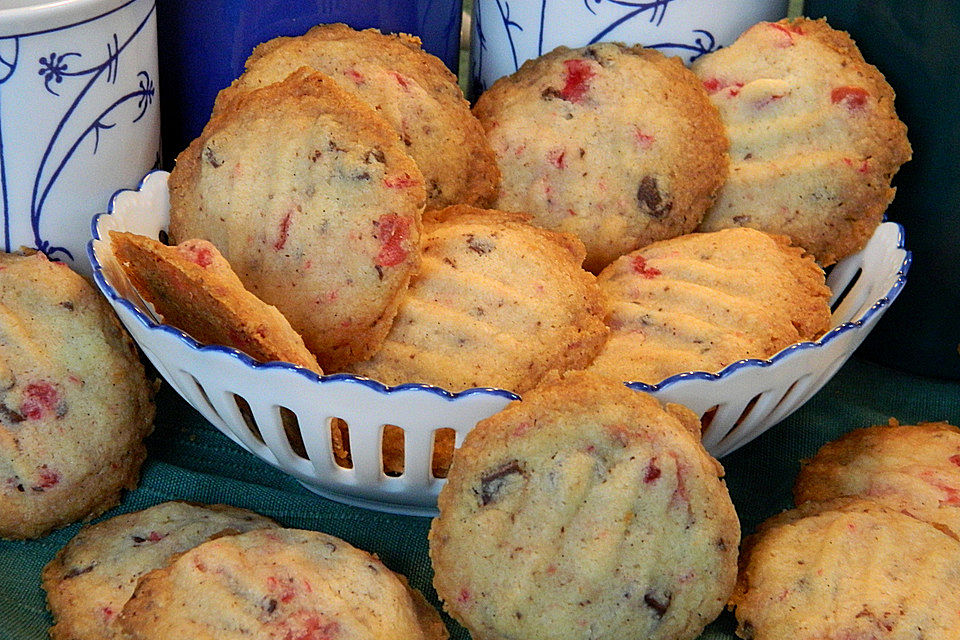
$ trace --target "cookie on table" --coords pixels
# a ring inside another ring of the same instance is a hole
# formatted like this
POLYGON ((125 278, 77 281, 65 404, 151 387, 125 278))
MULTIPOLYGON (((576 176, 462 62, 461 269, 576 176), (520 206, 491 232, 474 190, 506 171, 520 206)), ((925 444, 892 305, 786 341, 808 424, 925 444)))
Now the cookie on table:
POLYGON ((123 514, 81 529, 44 568, 42 578, 48 605, 56 623, 49 631, 52 640, 104 640, 123 637, 116 621, 124 605, 133 593, 139 578, 150 571, 164 567, 176 556, 212 538, 240 533, 254 529, 277 527, 274 521, 250 511, 226 505, 203 505, 173 501, 159 504, 141 511, 123 514))
POLYGON ((34 538, 69 523, 94 517, 117 504, 123 490, 135 488, 146 451, 142 440, 153 430, 153 385, 148 381, 134 345, 105 299, 88 281, 62 263, 50 262, 41 252, 20 254, 0 254, 0 538, 34 538))
POLYGON ((247 61, 245 72, 217 97, 215 112, 238 94, 282 79, 304 65, 336 80, 341 87, 367 103, 392 125, 424 175, 427 194, 426 208, 431 210, 454 204, 488 205, 495 194, 500 172, 479 121, 473 117, 454 76, 439 59, 421 50, 419 39, 405 35, 387 35, 373 29, 359 31, 342 24, 317 25, 301 36, 276 38, 258 46, 247 61))
POLYGON ((599 274, 598 282, 606 301, 606 322, 612 330, 606 344, 589 369, 618 380, 657 383, 671 375, 687 371, 715 372, 742 358, 765 358, 796 342, 813 339, 830 327, 829 291, 822 270, 810 256, 784 238, 748 228, 733 228, 710 233, 694 233, 655 243, 618 259, 599 274))
POLYGON ((187 240, 172 248, 145 236, 111 231, 110 236, 112 250, 124 272, 137 290, 163 317, 165 322, 186 332, 201 343, 223 345, 235 348, 262 362, 285 361, 322 373, 315 357, 307 350, 302 338, 276 308, 263 302, 247 291, 226 260, 211 242, 197 239, 187 240))
POLYGON ((402 302, 396 320, 382 347, 371 359, 351 365, 348 371, 373 378, 388 385, 416 382, 436 385, 455 392, 475 387, 497 387, 521 393, 533 387, 550 370, 584 368, 602 346, 606 334, 595 277, 581 268, 583 245, 574 237, 531 226, 522 215, 457 205, 437 213, 437 221, 429 223, 423 235, 422 264, 402 302))
POLYGON ((820 640, 824 638, 917 638, 919 633, 927 640, 953 639, 960 624, 960 596, 955 587, 960 575, 960 543, 928 523, 890 509, 863 501, 860 506, 827 510, 797 518, 787 511, 775 526, 762 527, 760 533, 747 539, 736 591, 731 599, 738 622, 737 635, 749 640, 820 640))
POLYGON ((794 494, 796 502, 823 501, 844 496, 864 497, 889 506, 941 527, 955 537, 960 537, 960 429, 945 422, 929 422, 912 425, 901 425, 894 420, 888 425, 878 425, 854 430, 823 446, 811 459, 804 462, 795 483, 794 494))
POLYGON ((815 255, 820 264, 827 266, 863 248, 894 196, 891 177, 912 155, 905 128, 894 110, 894 92, 879 71, 865 61, 848 34, 832 29, 825 21, 799 18, 772 23, 760 23, 747 30, 732 45, 703 56, 692 65, 721 113, 730 142, 730 174, 715 204, 703 220, 703 231, 745 225, 789 237, 815 255))
POLYGON ((372 640, 438 640, 448 637, 437 612, 399 576, 393 573, 376 557, 337 538, 319 532, 290 529, 263 529, 210 540, 182 554, 167 566, 144 575, 120 616, 119 624, 132 640, 183 638, 216 638, 223 640, 258 638, 368 638, 372 640))
POLYGON ((302 70, 282 81, 241 95, 211 120, 197 139, 179 156, 169 179, 171 203, 170 234, 176 242, 197 238, 208 240, 218 248, 248 290, 268 304, 276 306, 300 335, 323 369, 329 373, 372 354, 384 339, 406 286, 419 261, 419 238, 425 193, 421 173, 390 126, 378 114, 327 76, 302 70))
POLYGON ((600 43, 577 49, 561 47, 526 63, 515 73, 500 79, 480 97, 473 110, 485 128, 503 177, 495 209, 533 213, 537 225, 578 235, 587 247, 586 269, 597 272, 619 256, 651 242, 694 231, 712 202, 727 173, 727 140, 717 111, 697 78, 676 58, 669 58, 655 50, 610 43, 600 43))
POLYGON ((438 496, 439 515, 432 523, 429 540, 435 587, 447 611, 477 638, 575 639, 602 638, 693 639, 721 612, 734 586, 740 530, 737 515, 722 479, 723 469, 702 447, 697 433, 688 427, 697 417, 680 405, 662 406, 651 396, 586 372, 569 372, 539 386, 501 412, 478 423, 455 453, 447 482, 438 496))

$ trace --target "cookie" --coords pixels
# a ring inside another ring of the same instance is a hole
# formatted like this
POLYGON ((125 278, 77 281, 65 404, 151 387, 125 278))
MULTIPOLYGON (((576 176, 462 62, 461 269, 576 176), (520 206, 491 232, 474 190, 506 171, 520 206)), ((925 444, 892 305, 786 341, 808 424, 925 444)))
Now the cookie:
POLYGON ((425 195, 421 173, 390 126, 374 111, 327 76, 302 70, 279 82, 241 95, 207 124, 201 135, 180 155, 169 179, 171 203, 170 234, 176 242, 197 238, 208 240, 218 248, 248 290, 284 315, 326 372, 332 372, 372 354, 384 339, 409 280, 418 265, 421 216, 425 195))
POLYGON ((204 240, 187 240, 172 248, 145 236, 121 232, 110 232, 112 250, 124 272, 137 290, 164 317, 164 322, 185 331, 200 343, 233 347, 262 362, 287 361, 322 374, 315 357, 307 349, 301 337, 275 307, 266 304, 247 291, 228 263, 214 245, 204 240))
POLYGON ((174 501, 159 504, 141 511, 120 515, 83 528, 57 554, 43 570, 42 578, 48 605, 55 622, 49 633, 53 640, 103 640, 122 637, 116 621, 124 605, 133 593, 139 578, 150 571, 166 566, 174 557, 209 539, 259 528, 277 527, 273 521, 250 511, 225 505, 203 505, 174 501))
POLYGON ((813 339, 830 327, 829 288, 825 285, 824 274, 811 257, 782 238, 748 228, 737 228, 708 233, 695 233, 655 243, 618 259, 597 277, 606 305, 605 321, 612 330, 606 344, 589 369, 618 380, 657 383, 671 375, 687 371, 715 372, 743 358, 766 358, 796 342, 813 339))
POLYGON ((720 111, 730 142, 730 175, 700 227, 708 231, 737 226, 747 226, 792 237, 793 242, 813 253, 821 264, 827 266, 863 248, 894 196, 891 178, 912 155, 905 128, 894 110, 894 92, 879 71, 865 61, 848 34, 833 29, 824 21, 798 18, 774 23, 760 23, 744 32, 732 45, 700 57, 692 66, 720 111))
POLYGON ((600 43, 577 49, 561 47, 526 63, 515 73, 500 79, 480 97, 474 109, 487 134, 503 176, 495 208, 533 213, 537 225, 577 235, 587 247, 586 269, 597 272, 618 257, 651 242, 694 231, 712 202, 727 173, 727 141, 718 113, 697 78, 676 58, 668 58, 656 50, 610 43, 600 43))
POLYGON ((183 638, 217 638, 221 640, 257 638, 357 638, 409 640, 437 640, 448 637, 437 612, 417 597, 405 580, 392 572, 374 556, 334 537, 319 532, 289 529, 269 529, 218 538, 204 543, 184 553, 167 566, 144 575, 120 616, 120 625, 132 640, 183 638))
POLYGON ((551 369, 583 368, 593 358, 606 336, 595 278, 581 268, 583 245, 574 237, 531 226, 521 215, 456 205, 436 214, 439 218, 424 231, 421 269, 413 279, 386 342, 372 358, 349 367, 350 371, 392 385, 415 382, 437 385, 453 392, 475 387, 497 387, 521 393, 535 385, 551 369))
POLYGON ((439 59, 423 51, 417 38, 405 35, 387 35, 373 29, 359 31, 342 24, 327 24, 314 27, 301 36, 276 38, 258 46, 247 61, 245 72, 218 96, 214 111, 240 93, 281 80, 302 66, 324 73, 337 81, 339 85, 371 106, 392 125, 424 175, 427 194, 426 208, 432 210, 455 204, 489 205, 495 193, 500 174, 492 150, 477 119, 473 117, 454 76, 439 59))
POLYGON ((892 420, 889 425, 879 425, 854 430, 823 446, 811 459, 804 462, 795 483, 794 494, 796 502, 823 501, 845 496, 868 498, 941 527, 955 537, 960 536, 960 429, 945 422, 930 422, 904 426, 892 420))
POLYGON ((38 253, 0 255, 0 538, 33 538, 80 519, 89 519, 116 505, 123 490, 135 488, 146 451, 142 440, 153 430, 153 386, 147 379, 135 347, 103 296, 82 276, 38 253))
POLYGON ((877 505, 858 508, 828 510, 804 517, 780 516, 781 524, 767 527, 746 546, 737 588, 731 600, 738 622, 737 635, 750 640, 819 640, 825 638, 878 638, 901 639, 922 637, 929 640, 953 639, 960 624, 960 597, 954 587, 960 577, 960 543, 925 522, 877 505))
POLYGON ((478 423, 455 453, 448 479, 438 498, 439 515, 432 523, 429 539, 435 586, 446 610, 477 638, 575 639, 600 638, 693 639, 721 612, 734 586, 740 530, 737 515, 721 478, 723 468, 703 449, 698 435, 687 427, 697 418, 683 406, 662 407, 653 397, 586 372, 569 372, 539 386, 501 412, 478 423))

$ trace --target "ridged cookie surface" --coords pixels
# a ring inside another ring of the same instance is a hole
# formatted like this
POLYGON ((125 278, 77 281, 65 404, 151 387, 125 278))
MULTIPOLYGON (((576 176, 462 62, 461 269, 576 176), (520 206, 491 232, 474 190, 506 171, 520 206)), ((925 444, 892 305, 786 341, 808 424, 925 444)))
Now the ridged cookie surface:
POLYGON ((538 387, 501 412, 477 424, 454 455, 454 462, 438 500, 439 512, 428 535, 437 591, 447 611, 470 630, 472 637, 486 639, 537 639, 642 638, 650 640, 691 640, 720 613, 734 585, 740 531, 737 516, 721 478, 723 469, 701 446, 698 435, 688 428, 697 418, 682 406, 662 407, 653 397, 585 372, 569 372, 538 387))
POLYGON ((454 392, 473 387, 499 387, 520 393, 534 386, 551 369, 583 368, 602 346, 606 334, 595 277, 581 268, 583 245, 574 237, 531 226, 524 216, 457 205, 438 213, 438 220, 425 229, 421 269, 414 278, 384 345, 370 360, 353 365, 350 370, 391 385, 409 382, 434 384, 454 392))
POLYGON ((727 142, 718 113, 695 75, 676 58, 667 58, 656 50, 603 42, 578 49, 559 48, 524 64, 516 73, 500 79, 480 97, 473 110, 484 126, 503 176, 495 208, 532 213, 537 225, 578 235, 587 247, 586 269, 597 272, 619 256, 651 242, 694 231, 711 203, 727 172, 727 142))
POLYGON ((419 262, 419 238, 424 196, 422 175, 391 127, 368 106, 326 76, 301 70, 282 81, 241 95, 207 124, 201 135, 180 155, 169 179, 171 194, 171 234, 175 241, 197 238, 209 240, 220 250, 248 290, 268 304, 276 306, 300 335, 325 371, 336 371, 350 362, 369 356, 386 336, 401 296, 419 262))
POLYGON ((921 637, 927 640, 953 640, 960 625, 960 595, 955 587, 960 577, 960 543, 927 523, 878 505, 863 503, 858 507, 828 510, 803 517, 780 516, 778 525, 763 528, 758 536, 748 538, 737 587, 731 603, 736 606, 737 635, 748 640, 820 640, 827 638, 910 640, 921 637))
POLYGON ((786 238, 773 236, 748 228, 738 228, 709 233, 697 233, 655 243, 618 259, 597 277, 606 303, 606 322, 612 330, 605 346, 589 369, 618 380, 656 383, 671 375, 686 371, 716 371, 742 358, 765 358, 798 341, 812 339, 827 329, 830 321, 829 290, 825 285, 823 271, 799 248, 790 246, 786 238))
POLYGON ((857 429, 824 446, 809 460, 804 462, 796 481, 794 495, 797 503, 829 500, 843 496, 856 496, 870 499, 944 528, 955 537, 960 537, 960 429, 945 422, 931 422, 914 425, 901 425, 894 423, 857 429))
POLYGON ((26 255, 0 254, 0 538, 31 538, 80 519, 92 518, 118 503, 122 490, 135 488, 146 451, 142 441, 153 430, 153 387, 148 381, 134 345, 104 298, 89 282, 62 263, 51 262, 40 252, 26 255))
POLYGON ((128 278, 138 291, 163 317, 165 322, 186 332, 201 343, 229 346, 241 350, 260 362, 285 361, 322 373, 315 357, 306 348, 301 337, 275 307, 266 304, 247 291, 228 263, 212 243, 200 239, 187 240, 172 248, 148 237, 122 232, 110 232, 112 250, 128 278))
POLYGON ((747 226, 792 237, 794 243, 811 252, 824 267, 864 247, 894 195, 890 179, 911 154, 905 127, 894 111, 894 92, 877 69, 866 62, 849 36, 819 21, 800 18, 772 23, 760 23, 747 30, 732 45, 701 57, 692 66, 718 107, 730 140, 730 175, 701 227, 707 231, 734 226, 747 226))
POLYGON ((218 536, 231 535, 254 529, 278 526, 271 520, 250 511, 225 505, 201 505, 175 501, 162 503, 141 511, 120 515, 81 529, 44 569, 42 578, 48 605, 56 621, 50 632, 52 640, 106 640, 123 637, 116 621, 124 605, 133 593, 139 578, 150 571, 166 566, 174 557, 207 540, 218 536))
POLYGON ((343 24, 327 24, 314 27, 301 36, 276 38, 258 46, 246 63, 246 71, 218 97, 215 111, 238 94, 282 79, 302 66, 327 74, 345 90, 354 94, 373 108, 392 125, 424 175, 427 194, 427 208, 431 210, 454 204, 488 205, 495 194, 500 172, 479 122, 473 117, 454 76, 439 59, 423 51, 418 39, 409 36, 383 34, 374 29, 358 31, 343 24))
POLYGON ((377 640, 438 640, 447 637, 438 613, 420 600, 420 596, 373 555, 360 550, 335 537, 313 531, 289 529, 264 529, 211 540, 191 549, 165 567, 144 575, 120 616, 120 625, 133 640, 184 638, 216 638, 220 640, 259 638, 295 639, 350 638, 377 640))

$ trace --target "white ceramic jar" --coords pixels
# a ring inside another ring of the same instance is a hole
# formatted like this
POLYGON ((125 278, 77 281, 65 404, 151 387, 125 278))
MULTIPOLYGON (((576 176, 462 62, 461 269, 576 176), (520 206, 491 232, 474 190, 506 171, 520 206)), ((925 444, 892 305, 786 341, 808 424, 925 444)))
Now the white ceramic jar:
POLYGON ((10 252, 23 246, 36 248, 88 275, 90 270, 85 247, 91 236, 90 221, 95 214, 104 210, 115 191, 136 186, 144 174, 158 164, 160 125, 157 78, 156 0, 9 0, 0 4, 0 241, 0 249, 10 252))

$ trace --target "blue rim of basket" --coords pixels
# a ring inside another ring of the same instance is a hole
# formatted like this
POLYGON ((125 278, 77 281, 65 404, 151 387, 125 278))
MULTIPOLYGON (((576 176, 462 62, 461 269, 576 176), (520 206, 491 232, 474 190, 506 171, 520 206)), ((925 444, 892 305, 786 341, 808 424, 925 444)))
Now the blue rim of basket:
MULTIPOLYGON (((136 189, 123 189, 116 192, 110 199, 106 213, 97 214, 91 221, 92 239, 88 242, 87 251, 95 281, 103 294, 126 309, 147 329, 166 332, 179 339, 194 351, 220 353, 237 359, 253 369, 281 369, 294 371, 321 384, 337 381, 347 381, 363 385, 382 393, 390 394, 414 390, 426 391, 447 399, 452 400, 476 394, 496 395, 511 400, 519 400, 520 396, 505 389, 486 387, 473 388, 458 392, 452 392, 441 387, 422 383, 408 383, 390 386, 369 378, 348 373, 318 374, 298 365, 282 362, 260 363, 237 349, 219 345, 203 345, 181 330, 169 325, 157 323, 113 288, 103 274, 102 267, 93 249, 94 242, 100 239, 98 227, 99 218, 113 214, 116 200, 121 193, 141 191, 149 177, 164 171, 152 171, 144 176, 136 189)), ((658 392, 684 380, 720 380, 746 367, 768 367, 800 351, 820 347, 849 331, 860 328, 874 315, 889 306, 899 295, 906 281, 906 276, 912 263, 912 253, 905 249, 903 226, 895 222, 898 229, 897 248, 905 251, 905 256, 898 270, 896 279, 888 292, 856 319, 842 323, 814 341, 804 341, 789 346, 768 359, 743 359, 730 364, 718 372, 693 371, 675 374, 654 385, 637 381, 625 382, 626 386, 641 391, 658 392)))

